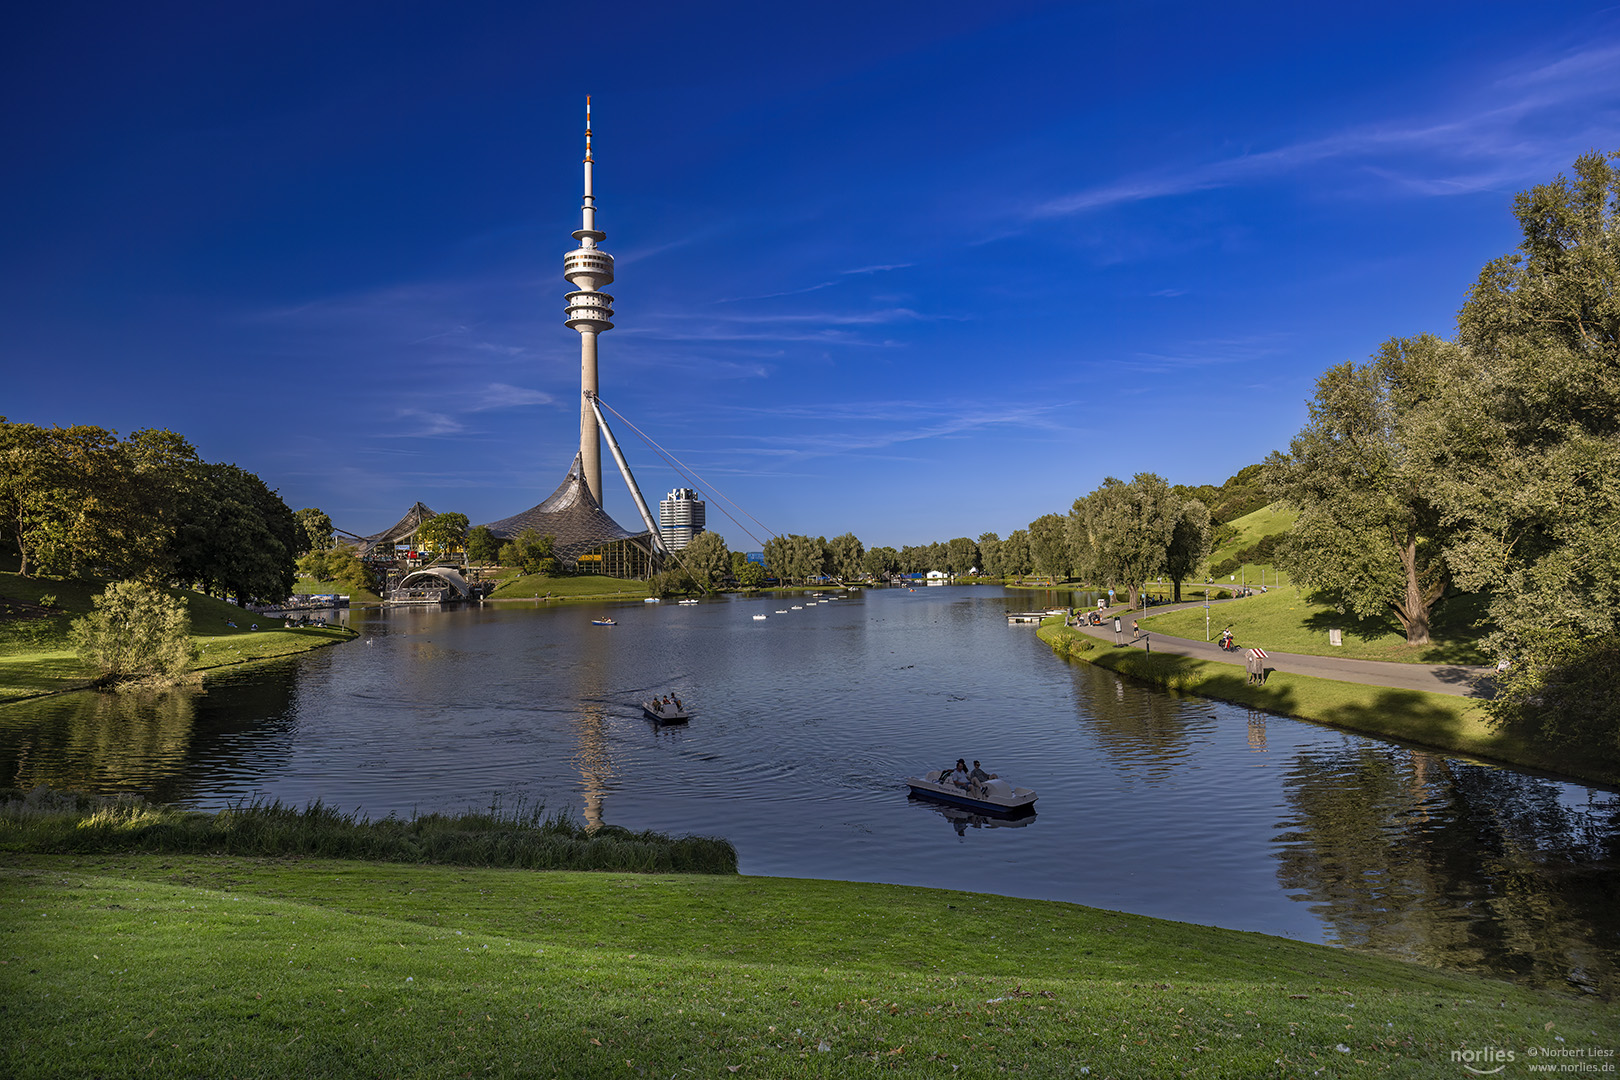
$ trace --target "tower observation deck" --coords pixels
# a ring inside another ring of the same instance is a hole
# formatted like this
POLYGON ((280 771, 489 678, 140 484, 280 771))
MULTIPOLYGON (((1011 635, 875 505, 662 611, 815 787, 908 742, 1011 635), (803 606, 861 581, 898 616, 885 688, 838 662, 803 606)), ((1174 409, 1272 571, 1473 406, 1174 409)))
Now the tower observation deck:
POLYGON ((580 458, 583 480, 599 504, 603 497, 600 438, 597 417, 590 401, 598 391, 597 335, 613 327, 612 296, 600 290, 614 281, 613 257, 597 246, 605 237, 605 233, 596 229, 593 187, 593 166, 590 98, 586 97, 586 115, 582 227, 571 235, 580 245, 565 256, 565 277, 576 289, 566 295, 565 324, 579 332, 581 339, 581 375, 580 458))

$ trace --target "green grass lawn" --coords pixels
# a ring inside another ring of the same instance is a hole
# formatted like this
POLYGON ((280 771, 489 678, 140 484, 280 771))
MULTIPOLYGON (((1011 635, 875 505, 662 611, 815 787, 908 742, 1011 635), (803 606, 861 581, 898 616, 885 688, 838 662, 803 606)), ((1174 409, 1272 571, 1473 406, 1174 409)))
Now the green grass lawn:
POLYGON ((566 576, 524 575, 508 570, 501 573, 500 583, 492 595, 496 599, 523 599, 551 597, 555 599, 640 599, 651 595, 644 581, 622 579, 596 575, 570 575, 566 576))
MULTIPOLYGON (((1398 623, 1391 616, 1361 619, 1312 600, 1305 590, 1286 587, 1209 609, 1211 634, 1218 634, 1223 626, 1231 625, 1239 645, 1257 645, 1268 650, 1327 656, 1420 663, 1485 664, 1490 660, 1477 646, 1480 629, 1475 624, 1484 617, 1486 602, 1482 596, 1467 595, 1450 598, 1435 609, 1430 646, 1409 646, 1398 623), (1328 630, 1342 628, 1344 645, 1337 647, 1330 645, 1328 630)), ((1200 607, 1140 619, 1143 630, 1205 641, 1205 611, 1200 607)), ((1183 600, 1196 601, 1201 594, 1183 587, 1183 600)))
POLYGON ((1250 933, 1224 931, 1057 903, 886 885, 729 876, 484 870, 335 861, 115 854, 89 857, 17 855, 0 873, 0 1073, 12 1078, 110 1076, 314 1076, 825 1077, 885 1075, 1082 1077, 1457 1077, 1452 1051, 1478 1047, 1617 1046, 1620 1022, 1613 1005, 1250 933))
MULTIPOLYGON (((54 596, 54 613, 42 617, 0 620, 0 703, 81 687, 91 680, 94 674, 78 661, 66 637, 72 619, 91 610, 93 600, 106 583, 53 578, 22 578, 13 573, 0 573, 0 599, 32 604, 54 596)), ((283 619, 256 615, 228 603, 190 590, 173 590, 186 603, 200 654, 193 666, 198 671, 249 661, 285 656, 352 639, 354 633, 341 627, 285 627, 283 619)))

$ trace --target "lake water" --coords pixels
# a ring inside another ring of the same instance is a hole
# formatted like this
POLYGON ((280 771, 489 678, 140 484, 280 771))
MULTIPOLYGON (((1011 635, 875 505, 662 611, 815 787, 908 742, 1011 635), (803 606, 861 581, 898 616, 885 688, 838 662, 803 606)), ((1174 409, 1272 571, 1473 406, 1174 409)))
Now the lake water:
POLYGON ((1566 989, 1620 990, 1620 805, 1612 792, 1435 754, 1200 699, 1174 697, 1053 655, 1030 627, 1008 626, 1003 614, 1050 601, 983 586, 864 591, 834 600, 805 596, 593 607, 492 604, 448 610, 356 610, 348 615, 361 640, 210 680, 205 694, 142 700, 81 693, 0 707, 0 784, 125 791, 206 809, 263 797, 382 814, 540 803, 600 823, 729 837, 744 873, 893 882, 1051 899, 1336 944, 1566 989), (902 779, 965 757, 1040 793, 1035 817, 1005 824, 911 799, 902 779), (687 728, 658 728, 640 716, 639 701, 658 692, 680 695, 694 716, 687 728), (618 626, 590 625, 606 612, 618 626))

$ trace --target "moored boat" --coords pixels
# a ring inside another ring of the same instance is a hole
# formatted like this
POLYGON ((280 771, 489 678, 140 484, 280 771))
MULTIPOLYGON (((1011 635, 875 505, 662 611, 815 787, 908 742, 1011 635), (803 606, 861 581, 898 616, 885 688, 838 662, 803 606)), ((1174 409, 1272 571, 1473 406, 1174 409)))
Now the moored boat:
POLYGON ((1003 779, 994 779, 962 788, 950 781, 950 770, 928 771, 920 777, 910 777, 906 781, 913 795, 980 809, 994 813, 1015 814, 1032 811, 1037 797, 1035 790, 1015 786, 1003 779))

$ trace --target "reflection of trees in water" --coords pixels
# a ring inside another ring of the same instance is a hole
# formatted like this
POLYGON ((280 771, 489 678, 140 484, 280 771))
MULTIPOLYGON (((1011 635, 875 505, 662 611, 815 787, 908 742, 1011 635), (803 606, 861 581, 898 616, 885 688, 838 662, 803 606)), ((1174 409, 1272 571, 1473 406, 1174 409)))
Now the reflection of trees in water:
POLYGON ((1567 987, 1566 979, 1613 994, 1620 986, 1620 805, 1613 799, 1576 808, 1560 801, 1558 785, 1521 773, 1449 761, 1433 755, 1378 744, 1301 754, 1286 780, 1286 796, 1297 814, 1281 837, 1279 883, 1305 896, 1343 944, 1469 970, 1513 973, 1526 982, 1567 987))
POLYGON ((285 745, 290 702, 297 675, 293 665, 270 665, 207 680, 204 691, 184 687, 166 691, 77 692, 8 707, 0 734, 0 783, 25 787, 43 785, 99 793, 134 792, 159 802, 183 802, 197 791, 216 788, 219 775, 263 772, 266 752, 285 745))
POLYGON ((1150 780, 1168 777, 1174 765, 1191 756, 1193 739, 1210 730, 1215 723, 1204 704, 1183 701, 1160 692, 1146 689, 1107 670, 1088 664, 1075 664, 1070 667, 1076 690, 1076 706, 1082 723, 1108 755, 1111 764, 1123 770, 1145 769, 1150 780))
POLYGON ((0 742, 0 777, 6 785, 27 788, 41 786, 101 793, 124 792, 148 793, 164 780, 177 781, 188 766, 197 691, 182 688, 163 691, 82 692, 51 698, 48 710, 31 709, 30 714, 7 716, 6 735, 0 742))

